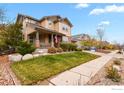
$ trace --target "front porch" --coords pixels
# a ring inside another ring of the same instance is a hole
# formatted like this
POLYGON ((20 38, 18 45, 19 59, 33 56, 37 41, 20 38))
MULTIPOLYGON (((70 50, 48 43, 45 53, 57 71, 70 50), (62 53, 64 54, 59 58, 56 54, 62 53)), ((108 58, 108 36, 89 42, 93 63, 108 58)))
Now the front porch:
POLYGON ((48 31, 50 30, 43 29, 39 28, 41 29, 37 28, 36 31, 28 35, 28 39, 27 39, 29 43, 33 43, 34 44, 36 48, 42 48, 55 47, 59 47, 60 46, 60 42, 62 42, 62 36, 64 36, 64 35, 58 32, 48 31))

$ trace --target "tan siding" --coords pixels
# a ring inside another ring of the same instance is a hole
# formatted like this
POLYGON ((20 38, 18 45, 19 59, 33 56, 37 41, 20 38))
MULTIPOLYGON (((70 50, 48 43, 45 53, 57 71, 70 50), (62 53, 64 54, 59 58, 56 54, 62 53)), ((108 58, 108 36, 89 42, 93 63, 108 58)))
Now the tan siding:
POLYGON ((56 22, 54 26, 56 27, 54 27, 55 31, 59 32, 59 22, 58 22, 57 23, 56 22))
POLYGON ((71 36, 71 27, 70 26, 66 21, 60 22, 54 23, 56 24, 52 23, 50 26, 47 19, 46 19, 41 22, 41 26, 42 26, 49 29, 54 30, 61 33, 65 34, 67 36, 71 36), (68 31, 66 31, 62 29, 63 25, 64 24, 68 26, 68 31))
POLYGON ((63 22, 60 23, 59 21, 59 32, 65 34, 67 36, 71 36, 71 28, 67 23, 63 22), (63 29, 63 24, 66 24, 68 27, 68 31, 63 30, 62 27, 63 29))
POLYGON ((41 22, 41 26, 46 27, 47 23, 47 20, 46 19, 41 22))
POLYGON ((29 34, 35 32, 37 30, 32 29, 34 28, 28 27, 26 28, 27 34, 29 34))

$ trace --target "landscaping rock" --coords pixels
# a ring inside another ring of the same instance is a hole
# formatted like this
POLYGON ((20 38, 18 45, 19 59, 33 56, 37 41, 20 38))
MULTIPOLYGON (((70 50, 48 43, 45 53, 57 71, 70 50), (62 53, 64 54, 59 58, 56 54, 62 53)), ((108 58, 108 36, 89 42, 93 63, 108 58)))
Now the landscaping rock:
POLYGON ((22 60, 26 60, 34 58, 33 57, 33 55, 31 54, 25 54, 22 58, 22 60))
POLYGON ((121 71, 120 66, 116 65, 112 65, 114 66, 112 67, 118 71, 121 71))
POLYGON ((39 57, 41 55, 39 54, 33 54, 33 57, 39 57))
POLYGON ((41 55, 48 55, 48 53, 44 53, 41 55))
POLYGON ((13 55, 8 55, 9 61, 14 61, 12 62, 21 61, 22 57, 22 55, 20 54, 11 54, 13 55))

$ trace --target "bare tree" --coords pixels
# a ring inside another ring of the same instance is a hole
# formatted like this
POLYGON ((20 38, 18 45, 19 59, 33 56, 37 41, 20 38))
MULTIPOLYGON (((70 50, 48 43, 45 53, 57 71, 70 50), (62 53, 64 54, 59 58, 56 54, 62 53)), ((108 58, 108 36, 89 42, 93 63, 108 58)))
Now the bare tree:
POLYGON ((102 50, 103 44, 103 42, 102 44, 104 36, 105 34, 104 35, 105 31, 104 26, 101 26, 96 29, 97 33, 97 35, 100 41, 99 45, 102 50))
POLYGON ((4 24, 5 18, 6 20, 5 13, 5 9, 1 8, 0 9, 0 24, 4 24))
POLYGON ((100 28, 102 27, 98 28, 97 29, 97 35, 100 41, 102 41, 104 36, 104 28, 100 28))
POLYGON ((4 44, 3 39, 3 37, 1 33, 5 30, 5 18, 6 20, 5 13, 5 9, 1 8, 0 9, 0 46, 2 46, 4 44))

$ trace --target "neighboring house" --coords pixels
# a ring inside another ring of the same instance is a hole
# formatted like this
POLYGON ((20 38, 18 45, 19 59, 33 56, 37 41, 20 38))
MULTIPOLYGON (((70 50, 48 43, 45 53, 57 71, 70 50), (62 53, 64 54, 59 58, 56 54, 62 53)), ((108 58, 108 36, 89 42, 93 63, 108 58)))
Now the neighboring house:
POLYGON ((78 48, 81 48, 82 44, 81 46, 80 41, 89 40, 91 39, 89 35, 87 34, 79 34, 77 35, 73 35, 71 38, 71 42, 76 43, 78 46, 78 48))
POLYGON ((91 39, 89 35, 87 34, 77 34, 79 35, 74 35, 71 37, 71 41, 74 42, 86 40, 90 40, 91 39))
POLYGON ((23 25, 23 29, 22 31, 24 36, 24 40, 34 44, 37 48, 41 48, 54 47, 58 47, 62 41, 71 42, 71 31, 72 25, 70 21, 66 18, 62 18, 61 16, 46 16, 38 20, 38 19, 31 17, 26 15, 18 14, 16 22, 19 23, 21 23, 23 25))

